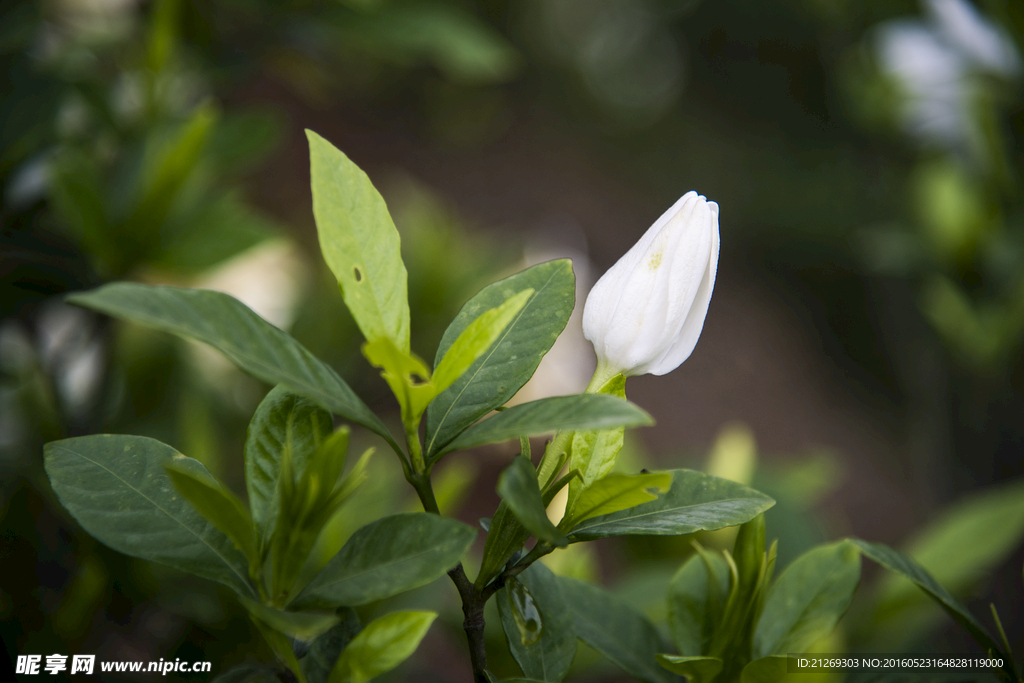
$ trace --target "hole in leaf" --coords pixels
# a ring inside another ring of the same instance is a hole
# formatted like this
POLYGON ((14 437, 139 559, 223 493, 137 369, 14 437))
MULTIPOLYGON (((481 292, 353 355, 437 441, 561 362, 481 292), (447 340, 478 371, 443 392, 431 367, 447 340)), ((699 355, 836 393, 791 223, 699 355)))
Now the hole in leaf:
POLYGON ((357 266, 353 268, 354 272, 354 276, 355 280, 357 283, 362 281, 362 273, 359 267, 357 266))

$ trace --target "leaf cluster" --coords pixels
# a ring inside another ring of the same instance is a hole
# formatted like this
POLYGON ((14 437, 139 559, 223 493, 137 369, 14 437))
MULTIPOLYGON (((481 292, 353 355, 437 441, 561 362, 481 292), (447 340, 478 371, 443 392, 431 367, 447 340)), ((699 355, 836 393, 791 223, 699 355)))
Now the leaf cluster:
MULTIPOLYGON (((332 368, 234 298, 217 292, 116 283, 68 298, 72 303, 209 344, 254 376, 274 385, 252 417, 245 446, 247 506, 198 462, 153 439, 101 434, 54 442, 46 448, 46 471, 61 502, 90 534, 117 550, 217 581, 232 589, 283 666, 302 683, 366 681, 397 666, 413 652, 437 615, 421 611, 391 612, 363 626, 353 610, 450 575, 461 599, 475 680, 494 680, 485 663, 483 606, 494 596, 509 647, 527 680, 560 681, 567 674, 580 639, 641 681, 669 681, 675 672, 708 683, 715 680, 769 681, 782 671, 787 653, 802 651, 834 626, 848 606, 858 581, 861 552, 911 577, 977 636, 985 631, 928 577, 891 551, 859 541, 843 541, 809 551, 774 580, 775 545, 766 550, 763 514, 775 501, 746 486, 691 470, 627 473, 612 472, 627 427, 651 424, 650 416, 625 398, 625 377, 595 377, 585 393, 505 406, 533 374, 564 327, 576 301, 572 263, 563 259, 537 265, 485 287, 465 304, 442 337, 432 367, 411 352, 407 273, 400 252, 401 240, 382 198, 362 171, 329 142, 309 131, 313 204, 321 248, 355 324, 364 335, 363 356, 380 370, 400 409, 403 434, 396 436, 332 368), (665 654, 657 629, 632 607, 598 587, 555 575, 536 560, 570 544, 620 535, 680 535, 741 525, 732 553, 699 552, 678 571, 668 599, 677 654, 665 654), (480 570, 471 582, 461 562, 477 531, 440 515, 431 470, 449 452, 517 439, 521 448, 497 481, 501 503, 488 523, 480 570), (362 526, 330 559, 319 559, 318 540, 364 480, 371 448, 348 467, 349 426, 335 428, 333 414, 378 434, 398 458, 425 512, 394 514, 362 526), (557 523, 547 515, 552 499, 568 486, 568 504, 557 523), (529 437, 553 432, 535 466, 529 437)), ((248 667, 225 674, 224 680, 264 680, 270 670, 248 667)))

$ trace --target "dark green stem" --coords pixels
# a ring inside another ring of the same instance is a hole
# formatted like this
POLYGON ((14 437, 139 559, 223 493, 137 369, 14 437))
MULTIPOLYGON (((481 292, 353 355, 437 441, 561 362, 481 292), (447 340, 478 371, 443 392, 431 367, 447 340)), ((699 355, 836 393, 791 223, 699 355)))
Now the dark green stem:
MULTIPOLYGON (((505 583, 508 579, 521 573, 542 556, 552 552, 553 546, 543 542, 538 542, 531 552, 514 566, 506 568, 494 581, 479 591, 468 578, 461 562, 448 572, 460 596, 464 617, 463 628, 466 634, 474 679, 474 683, 488 683, 486 672, 487 664, 484 631, 485 624, 484 609, 486 603, 505 583)), ((417 473, 406 470, 406 478, 416 491, 426 512, 440 515, 439 509, 429 476, 429 472, 417 473)))
MULTIPOLYGON (((484 633, 484 607, 486 600, 467 577, 463 565, 459 562, 448 574, 460 595, 464 616, 463 628, 466 634, 475 683, 489 683, 485 672, 487 667, 484 633)), ((415 489, 426 512, 441 515, 432 487, 428 472, 416 473, 407 471, 406 475, 409 482, 415 489)))

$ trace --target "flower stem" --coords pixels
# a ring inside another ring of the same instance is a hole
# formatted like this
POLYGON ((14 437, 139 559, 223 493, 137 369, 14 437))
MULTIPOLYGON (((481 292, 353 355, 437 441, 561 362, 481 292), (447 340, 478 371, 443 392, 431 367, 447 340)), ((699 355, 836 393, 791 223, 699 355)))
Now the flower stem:
MULTIPOLYGON (((546 448, 538 466, 538 482, 542 491, 550 486, 564 466, 568 458, 569 449, 575 432, 571 431, 558 432, 546 448)), ((611 380, 621 373, 599 363, 584 393, 597 394, 611 380)))

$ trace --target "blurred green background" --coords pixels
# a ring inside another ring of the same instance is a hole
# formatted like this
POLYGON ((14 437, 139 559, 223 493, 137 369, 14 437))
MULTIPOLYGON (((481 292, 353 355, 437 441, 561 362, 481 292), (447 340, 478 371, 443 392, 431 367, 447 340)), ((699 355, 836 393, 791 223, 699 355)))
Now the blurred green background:
MULTIPOLYGON (((677 372, 630 381, 630 398, 653 413, 659 426, 635 434, 623 467, 683 465, 754 483, 780 500, 767 519, 784 561, 822 539, 852 534, 910 549, 981 615, 996 601, 1013 645, 1024 642, 1021 535, 1024 531, 1024 148, 1024 4, 1007 0, 722 0, 215 0, 53 0, 2 4, 0 56, 6 76, 0 110, 0 510, 3 514, 0 630, 7 654, 92 653, 102 658, 212 660, 215 674, 240 661, 271 657, 236 606, 215 588, 113 553, 84 534, 55 500, 41 468, 41 444, 53 439, 102 431, 151 435, 198 459, 240 492, 245 425, 266 388, 208 350, 63 305, 60 295, 117 279, 217 288, 234 294, 334 365, 371 405, 389 412, 388 390, 358 354, 359 337, 319 256, 311 212, 304 127, 319 131, 368 172, 394 212, 409 273, 415 351, 429 359, 448 321, 478 287, 530 262, 572 255, 580 294, 678 197, 692 188, 721 204, 722 254, 715 296, 698 350, 677 372)), ((870 574, 832 648, 968 652, 971 645, 901 586, 870 574)), ((610 543, 558 559, 560 570, 605 581, 658 615, 666 581, 690 548, 686 541, 610 543)), ((401 601, 442 610, 447 619, 395 679, 468 681, 452 590, 439 584, 401 601)), ((447 509, 470 523, 494 510, 494 479, 512 454, 512 446, 472 453, 438 471, 447 509)), ((591 352, 574 322, 527 395, 578 392, 587 382, 591 352)), ((416 508, 384 454, 341 536, 396 507, 416 508)), ((583 680, 616 680, 584 653, 576 665, 583 680)))

